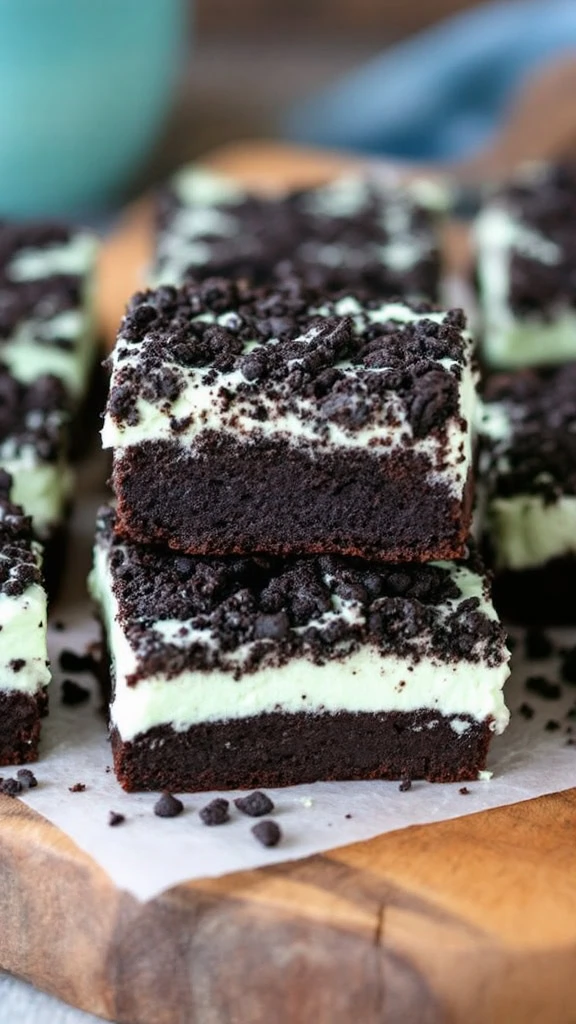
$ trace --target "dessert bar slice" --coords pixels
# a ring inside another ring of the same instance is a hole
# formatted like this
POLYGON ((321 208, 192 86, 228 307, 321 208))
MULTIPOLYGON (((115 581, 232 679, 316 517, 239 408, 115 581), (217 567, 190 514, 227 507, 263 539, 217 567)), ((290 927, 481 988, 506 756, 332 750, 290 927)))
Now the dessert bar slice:
POLYGON ((32 519, 35 534, 44 544, 54 540, 63 527, 72 487, 72 477, 67 461, 68 428, 68 396, 60 378, 50 375, 39 376, 30 384, 24 385, 4 367, 0 366, 0 468, 8 472, 12 479, 12 497, 32 519))
POLYGON ((438 215, 446 203, 445 191, 425 180, 406 185, 394 180, 377 180, 358 176, 339 179, 319 187, 300 190, 279 196, 261 195, 243 189, 231 179, 199 167, 188 167, 175 176, 158 196, 156 250, 152 276, 154 283, 180 284, 187 278, 199 280, 214 276, 245 277, 254 283, 273 283, 292 270, 308 283, 327 288, 363 287, 380 297, 403 296, 439 300, 440 262, 438 235, 438 215))
POLYGON ((33 538, 30 519, 9 497, 11 480, 5 472, 0 471, 0 764, 20 764, 35 760, 37 756, 41 717, 47 712, 47 686, 50 680, 46 641, 47 598, 42 583, 40 547, 33 538))
POLYGON ((468 536, 472 495, 472 428, 476 399, 472 346, 462 311, 432 312, 427 308, 346 297, 332 299, 291 279, 281 287, 256 289, 217 278, 178 289, 167 287, 135 296, 123 321, 112 359, 112 377, 103 433, 103 445, 114 449, 113 484, 118 503, 118 530, 126 536, 145 543, 158 542, 189 553, 337 553, 391 560, 420 560, 461 556, 468 536))
POLYGON ((483 527, 496 572, 495 601, 502 612, 516 621, 576 622, 576 610, 573 597, 576 584, 576 362, 559 368, 544 370, 527 370, 495 376, 488 382, 480 429, 480 487, 483 497, 483 527))
POLYGON ((282 560, 268 557, 215 559, 193 557, 122 541, 115 535, 113 510, 100 513, 90 586, 104 624, 112 671, 110 721, 116 775, 124 788, 186 790, 265 787, 334 779, 415 778, 443 781, 475 779, 484 768, 491 736, 504 730, 509 718, 501 690, 509 672, 505 635, 491 605, 487 581, 477 556, 471 552, 463 562, 392 565, 326 556, 282 560))
POLYGON ((97 355, 95 320, 93 306, 93 285, 96 257, 96 239, 90 232, 54 223, 16 223, 0 222, 0 359, 20 382, 28 384, 47 374, 58 376, 66 389, 71 410, 75 412, 86 398, 97 355))
POLYGON ((529 165, 515 180, 492 195, 487 201, 476 223, 477 270, 484 327, 483 356, 488 365, 496 369, 560 363, 576 358, 576 277, 574 273, 576 258, 576 166, 529 165))

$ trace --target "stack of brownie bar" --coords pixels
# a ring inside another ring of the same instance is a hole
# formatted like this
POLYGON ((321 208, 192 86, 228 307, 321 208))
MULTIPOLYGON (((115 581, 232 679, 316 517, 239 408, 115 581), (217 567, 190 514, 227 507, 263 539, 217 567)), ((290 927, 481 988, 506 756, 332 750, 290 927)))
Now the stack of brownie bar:
POLYGON ((322 209, 317 226, 305 220, 307 253, 327 234, 334 249, 346 237, 346 259, 327 285, 323 261, 302 268, 303 227, 299 225, 290 270, 282 241, 280 261, 265 257, 269 229, 250 198, 246 234, 234 219, 246 198, 212 193, 205 179, 196 208, 193 196, 176 213, 178 232, 165 223, 158 245, 157 279, 178 252, 178 286, 164 284, 134 296, 121 325, 111 364, 111 381, 103 433, 104 446, 112 449, 115 506, 101 510, 90 586, 103 619, 111 667, 110 721, 116 775, 126 789, 198 790, 283 785, 327 779, 420 778, 442 781, 475 779, 484 768, 489 741, 509 720, 501 691, 509 670, 505 636, 491 604, 488 581, 469 535, 474 485, 473 423, 476 403, 476 376, 471 342, 461 311, 433 311, 416 294, 414 261, 404 278, 395 270, 392 299, 385 283, 394 244, 407 251, 406 217, 397 213, 399 199, 362 182, 315 190, 284 202, 269 200, 277 223, 310 208, 322 209), (372 274, 344 281, 346 266, 359 267, 367 250, 372 274), (365 202, 387 238, 366 238, 365 202), (224 245, 217 230, 243 253, 223 267, 224 245), (327 196, 339 195, 339 212, 326 210, 327 196), (250 246, 258 250, 253 274, 250 246))
POLYGON ((53 593, 62 570, 67 511, 72 499, 72 473, 70 465, 70 426, 78 439, 98 353, 92 308, 92 286, 96 253, 95 239, 90 233, 50 223, 14 224, 0 221, 0 663, 2 669, 0 683, 0 764, 33 761, 37 756, 41 717, 47 709, 47 686, 50 676, 46 642, 46 582, 53 593))
POLYGON ((89 398, 90 382, 98 357, 92 298, 96 251, 95 239, 90 233, 51 223, 10 224, 0 222, 0 466, 12 475, 12 497, 32 517, 35 531, 42 543, 54 549, 64 532, 67 507, 71 500, 70 433, 80 436, 83 410, 89 398))
POLYGON ((572 597, 576 583, 576 231, 576 165, 530 165, 488 198, 476 223, 477 272, 484 323, 482 355, 488 371, 484 392, 484 409, 480 423, 480 465, 484 495, 484 541, 496 571, 495 598, 500 611, 514 621, 558 624, 576 621, 576 608, 572 597))

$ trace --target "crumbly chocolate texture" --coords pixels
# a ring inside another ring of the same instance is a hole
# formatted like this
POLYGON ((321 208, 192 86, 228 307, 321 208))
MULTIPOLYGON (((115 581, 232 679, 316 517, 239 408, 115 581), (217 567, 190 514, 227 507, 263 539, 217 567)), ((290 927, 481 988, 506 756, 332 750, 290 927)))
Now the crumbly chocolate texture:
MULTIPOLYGON (((222 411, 263 421, 269 415, 261 400, 270 400, 279 415, 299 412, 298 401, 303 398, 309 402, 316 425, 326 433, 331 422, 353 433, 377 417, 388 416, 387 426, 397 427, 399 414, 404 414, 417 439, 441 432, 459 409, 459 382, 469 355, 469 343, 463 334, 465 318, 461 310, 448 311, 440 324, 424 315, 431 307, 418 307, 424 318, 411 322, 371 322, 369 312, 382 306, 382 300, 367 299, 354 317, 338 313, 338 301, 293 279, 276 288, 258 289, 220 279, 210 279, 197 286, 167 287, 134 295, 120 329, 115 376, 108 401, 108 412, 117 425, 137 426, 139 419, 138 399, 157 405, 167 415, 184 389, 190 370, 206 368, 201 383, 216 386, 223 379, 217 400, 222 411), (243 379, 232 389, 226 386, 227 374, 240 370, 243 379), (226 314, 226 324, 204 320, 226 314), (246 353, 245 345, 256 342, 256 346, 246 353), (450 360, 448 367, 439 360, 450 360)), ((174 416, 171 425, 175 438, 188 424, 174 416)))
POLYGON ((42 574, 37 561, 37 555, 33 541, 31 518, 25 515, 21 507, 11 502, 9 497, 11 481, 8 474, 0 469, 0 593, 8 597, 19 597, 31 584, 42 584, 42 574))
MULTIPOLYGON (((15 691, 0 691, 0 764, 26 764, 37 760, 41 725, 41 719, 47 712, 48 698, 46 689, 34 695, 30 695, 15 691)), ((20 778, 20 785, 25 784, 20 778)))
POLYGON ((66 427, 68 397, 62 381, 54 375, 47 374, 28 384, 21 383, 0 362, 0 458, 4 450, 8 451, 11 457, 23 448, 33 448, 38 458, 44 461, 56 461, 66 449, 67 434, 66 427))
POLYGON ((236 798, 234 801, 235 806, 243 813, 252 817, 260 817, 264 815, 269 814, 274 810, 274 803, 268 795, 260 791, 256 791, 244 797, 236 798))
MULTIPOLYGON (((184 731, 174 731, 171 726, 160 726, 140 735, 131 742, 123 742, 115 729, 111 735, 116 776, 125 790, 149 790, 168 788, 182 792, 190 791, 269 788, 315 782, 319 780, 424 779, 435 782, 474 781, 486 765, 486 757, 492 735, 489 722, 471 721, 464 733, 453 728, 449 719, 430 711, 413 712, 312 714, 268 713, 251 718, 198 724, 184 731)), ((213 811, 211 803, 204 811, 212 819, 227 820, 228 806, 213 811)))
MULTIPOLYGON (((447 661, 485 661, 489 666, 502 663, 505 635, 501 625, 482 612, 477 598, 463 599, 448 569, 432 564, 387 564, 330 556, 277 559, 268 557, 222 558, 189 557, 167 550, 123 543, 114 533, 114 511, 103 509, 98 520, 97 543, 107 548, 114 592, 119 608, 119 620, 137 656, 137 668, 127 681, 130 686, 157 671, 174 678, 184 670, 218 668, 241 674, 237 662, 234 667, 226 656, 247 644, 249 649, 242 659, 242 672, 255 672, 262 663, 280 665, 299 654, 317 663, 342 656, 369 642, 383 652, 411 658, 436 655, 447 661), (181 635, 172 644, 154 628, 161 620, 182 621, 181 635), (335 617, 331 624, 321 620, 341 601, 350 601, 358 614, 335 617), (206 631, 204 641, 197 631, 206 631), (191 629, 195 635, 186 642, 191 629)), ((473 548, 465 565, 481 575, 484 570, 473 548)))
POLYGON ((484 395, 489 409, 495 405, 500 406, 510 422, 511 436, 495 440, 481 433, 481 446, 486 477, 492 494, 503 497, 525 494, 539 495, 549 502, 553 502, 562 494, 576 495, 576 363, 570 363, 553 369, 529 370, 496 375, 487 381, 484 395))
POLYGON ((516 180, 500 191, 496 199, 521 225, 557 246, 558 258, 552 262, 544 262, 519 247, 512 250, 510 264, 510 279, 509 302, 514 312, 520 316, 535 314, 541 317, 548 309, 552 317, 559 306, 576 306, 576 289, 574 283, 574 266, 576 262, 576 236, 572 227, 576 216, 576 164, 550 165, 544 173, 516 180))
POLYGON ((156 802, 153 809, 155 815, 159 817, 168 818, 176 817, 182 813, 184 809, 182 801, 168 792, 164 792, 156 802))
POLYGON ((252 827, 251 831, 255 838, 265 847, 274 847, 280 842, 282 835, 280 827, 274 820, 265 820, 258 823, 252 827))
POLYGON ((172 187, 166 187, 159 192, 157 202, 157 244, 155 273, 161 276, 170 261, 164 254, 171 247, 170 238, 176 234, 184 255, 187 243, 201 244, 203 256, 201 261, 182 262, 181 277, 198 281, 215 276, 246 279, 255 284, 270 284, 294 273, 308 283, 324 289, 361 288, 380 297, 399 295, 425 297, 434 300, 438 297, 441 265, 434 214, 403 191, 387 197, 378 187, 366 182, 361 203, 353 213, 343 214, 320 209, 314 201, 317 194, 314 189, 298 190, 281 197, 265 197, 247 193, 240 201, 217 203, 213 208, 215 217, 221 217, 234 228, 219 235, 217 228, 191 235, 177 223, 185 207, 172 187), (417 252, 413 261, 401 269, 386 261, 384 249, 399 239, 386 224, 386 207, 401 207, 402 241, 415 247, 417 252))
POLYGON ((22 224, 15 224, 0 220, 0 352, 2 340, 10 337, 21 322, 33 320, 36 325, 34 336, 35 342, 68 350, 75 343, 69 338, 60 338, 42 331, 42 324, 61 313, 78 307, 82 301, 82 276, 75 274, 53 274, 32 279, 18 280, 11 275, 11 264, 20 254, 69 244, 75 231, 67 225, 45 222, 22 224))

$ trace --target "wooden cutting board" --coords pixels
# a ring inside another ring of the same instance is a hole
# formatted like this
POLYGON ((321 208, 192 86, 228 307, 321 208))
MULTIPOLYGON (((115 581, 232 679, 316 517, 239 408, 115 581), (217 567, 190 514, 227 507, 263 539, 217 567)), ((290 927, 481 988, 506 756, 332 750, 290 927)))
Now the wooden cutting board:
MULTIPOLYGON (((117 889, 104 872, 65 835, 18 801, 0 796, 0 966, 78 1007, 125 1024, 391 1024, 575 1024, 573 985, 576 962, 576 789, 435 825, 414 827, 295 862, 182 885, 145 904, 117 889)), ((145 200, 130 211, 104 253, 101 269, 102 323, 112 339, 126 297, 140 284, 139 275, 150 252, 150 204, 145 200)), ((225 149, 208 162, 265 188, 321 180, 343 167, 341 158, 261 145, 225 149)))

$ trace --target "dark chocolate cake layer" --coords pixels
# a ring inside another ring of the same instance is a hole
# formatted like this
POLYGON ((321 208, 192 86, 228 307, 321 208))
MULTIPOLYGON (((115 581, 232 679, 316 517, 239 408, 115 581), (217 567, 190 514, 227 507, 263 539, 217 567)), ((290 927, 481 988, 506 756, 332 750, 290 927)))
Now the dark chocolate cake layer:
POLYGON ((264 788, 334 780, 391 779, 426 779, 432 782, 474 781, 486 766, 486 757, 492 735, 489 722, 478 723, 471 720, 469 728, 461 733, 454 730, 448 719, 431 712, 363 714, 342 711, 335 714, 264 714, 235 721, 202 723, 183 731, 176 731, 170 726, 157 727, 124 743, 115 729, 111 732, 115 774, 125 790, 188 791, 264 788))
POLYGON ((469 536, 474 480, 469 474, 463 501, 456 498, 450 486, 440 480, 420 490, 414 479, 423 479, 428 469, 426 460, 399 454, 375 459, 368 450, 333 451, 316 461, 312 453, 286 443, 263 440, 254 448, 234 439, 206 432, 190 455, 166 440, 132 446, 114 466, 112 481, 117 503, 117 528, 120 535, 143 543, 154 542, 191 554, 246 554, 337 553, 387 561, 422 560, 459 557, 469 536))

